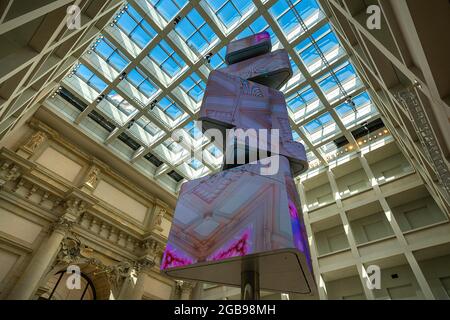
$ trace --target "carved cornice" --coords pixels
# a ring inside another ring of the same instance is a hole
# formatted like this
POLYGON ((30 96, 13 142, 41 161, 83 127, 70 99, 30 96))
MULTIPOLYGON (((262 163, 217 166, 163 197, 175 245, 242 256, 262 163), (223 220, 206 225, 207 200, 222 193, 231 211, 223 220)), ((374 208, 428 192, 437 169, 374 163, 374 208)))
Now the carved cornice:
POLYGON ((70 198, 64 202, 65 214, 66 215, 70 215, 72 218, 77 219, 81 214, 85 212, 87 208, 87 203, 82 200, 75 198, 70 198))
POLYGON ((136 253, 137 255, 142 252, 140 252, 141 242, 139 238, 135 235, 130 232, 126 232, 121 228, 110 222, 100 218, 98 216, 86 211, 82 214, 80 220, 79 227, 103 240, 108 242, 109 246, 113 246, 119 249, 124 250, 130 253, 136 253))

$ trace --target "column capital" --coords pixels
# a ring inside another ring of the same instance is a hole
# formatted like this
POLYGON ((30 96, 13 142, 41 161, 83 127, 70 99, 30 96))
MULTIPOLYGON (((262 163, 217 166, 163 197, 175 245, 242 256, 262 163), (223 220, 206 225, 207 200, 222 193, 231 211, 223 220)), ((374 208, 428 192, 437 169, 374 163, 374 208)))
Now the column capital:
POLYGON ((155 261, 154 257, 150 256, 146 256, 134 262, 134 267, 137 273, 143 272, 147 272, 151 270, 155 265, 155 261))
POLYGON ((58 231, 64 234, 66 234, 70 232, 72 228, 75 223, 74 221, 68 220, 68 219, 64 217, 61 217, 51 225, 51 229, 54 231, 58 231))
POLYGON ((64 216, 67 216, 67 218, 75 220, 83 213, 85 212, 87 208, 87 204, 83 200, 76 198, 69 198, 71 199, 67 199, 64 203, 64 207, 65 211, 64 216))
POLYGON ((81 242, 79 239, 70 237, 66 237, 61 243, 61 247, 59 252, 58 253, 56 262, 58 263, 70 264, 76 262, 80 259, 81 255, 81 242))
POLYGON ((183 292, 191 291, 195 285, 194 283, 189 281, 183 280, 175 280, 177 287, 183 292))

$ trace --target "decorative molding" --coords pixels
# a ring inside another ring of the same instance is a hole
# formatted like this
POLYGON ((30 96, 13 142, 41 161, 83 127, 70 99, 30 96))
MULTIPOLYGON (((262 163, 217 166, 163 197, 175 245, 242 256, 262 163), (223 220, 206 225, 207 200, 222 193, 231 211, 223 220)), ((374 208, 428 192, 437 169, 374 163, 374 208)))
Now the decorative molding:
POLYGON ((87 206, 85 202, 79 199, 74 198, 70 198, 72 199, 69 199, 64 202, 65 214, 71 216, 71 218, 76 219, 83 213, 86 211, 87 206))
POLYGON ((51 230, 54 231, 59 231, 64 233, 65 234, 69 233, 72 230, 73 226, 76 223, 73 221, 71 221, 64 217, 60 217, 58 220, 51 225, 51 230))
POLYGON ((81 228, 103 240, 108 242, 110 246, 115 246, 118 248, 127 250, 129 252, 133 253, 142 246, 140 240, 134 235, 128 233, 116 226, 111 223, 100 218, 87 211, 80 214, 79 225, 77 225, 81 228))

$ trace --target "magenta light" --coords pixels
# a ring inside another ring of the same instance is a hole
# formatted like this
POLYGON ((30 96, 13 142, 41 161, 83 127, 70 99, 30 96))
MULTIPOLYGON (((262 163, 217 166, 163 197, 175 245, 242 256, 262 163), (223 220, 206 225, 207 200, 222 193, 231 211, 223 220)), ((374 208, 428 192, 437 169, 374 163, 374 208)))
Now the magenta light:
POLYGON ((195 261, 184 254, 179 252, 176 249, 169 245, 167 245, 167 246, 164 253, 163 259, 161 264, 161 268, 162 270, 173 267, 178 267, 193 264, 195 261))
POLYGON ((250 250, 251 228, 245 230, 241 236, 236 240, 231 243, 224 246, 222 246, 226 248, 220 248, 217 253, 215 253, 210 257, 206 260, 215 261, 238 256, 244 256, 248 254, 250 250))

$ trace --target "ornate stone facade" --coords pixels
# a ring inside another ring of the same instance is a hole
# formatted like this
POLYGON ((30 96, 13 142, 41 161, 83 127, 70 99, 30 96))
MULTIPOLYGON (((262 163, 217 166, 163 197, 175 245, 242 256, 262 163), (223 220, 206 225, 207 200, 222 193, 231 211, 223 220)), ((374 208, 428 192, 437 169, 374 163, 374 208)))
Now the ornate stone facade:
POLYGON ((34 259, 19 259, 20 263, 13 268, 24 271, 18 276, 25 281, 11 281, 9 285, 0 286, 0 299, 7 297, 16 298, 36 298, 36 294, 49 293, 47 281, 57 272, 71 265, 77 265, 96 283, 97 279, 106 279, 102 286, 109 285, 110 298, 121 299, 120 293, 124 284, 131 285, 135 282, 129 280, 136 276, 139 280, 140 288, 129 287, 125 296, 139 299, 146 293, 164 299, 169 299, 176 282, 159 273, 159 264, 166 239, 161 234, 164 216, 169 216, 169 207, 146 190, 110 169, 104 164, 81 151, 38 121, 31 121, 31 127, 36 130, 23 144, 15 147, 16 152, 3 148, 0 152, 0 208, 18 216, 30 230, 20 234, 15 231, 8 243, 15 243, 17 237, 21 237, 29 242, 17 242, 16 246, 20 256, 25 258, 29 255, 34 259), (133 211, 127 212, 120 208, 120 198, 138 208, 145 207, 145 216, 142 221, 136 220, 133 211), (61 162, 45 168, 46 161, 37 161, 45 156, 45 149, 51 147, 53 152, 58 152, 61 162), (150 277, 166 289, 166 293, 152 292, 153 288, 145 287, 145 277, 150 277), (104 180, 110 191, 98 196, 97 190, 100 179, 104 180), (71 170, 77 175, 69 180, 64 170, 71 170), (28 284, 30 279, 36 284, 37 288, 29 288, 28 284), (157 216, 152 216, 154 211, 162 207, 157 216), (46 275, 37 273, 52 270, 46 275), (38 268, 30 264, 39 264, 38 268))

